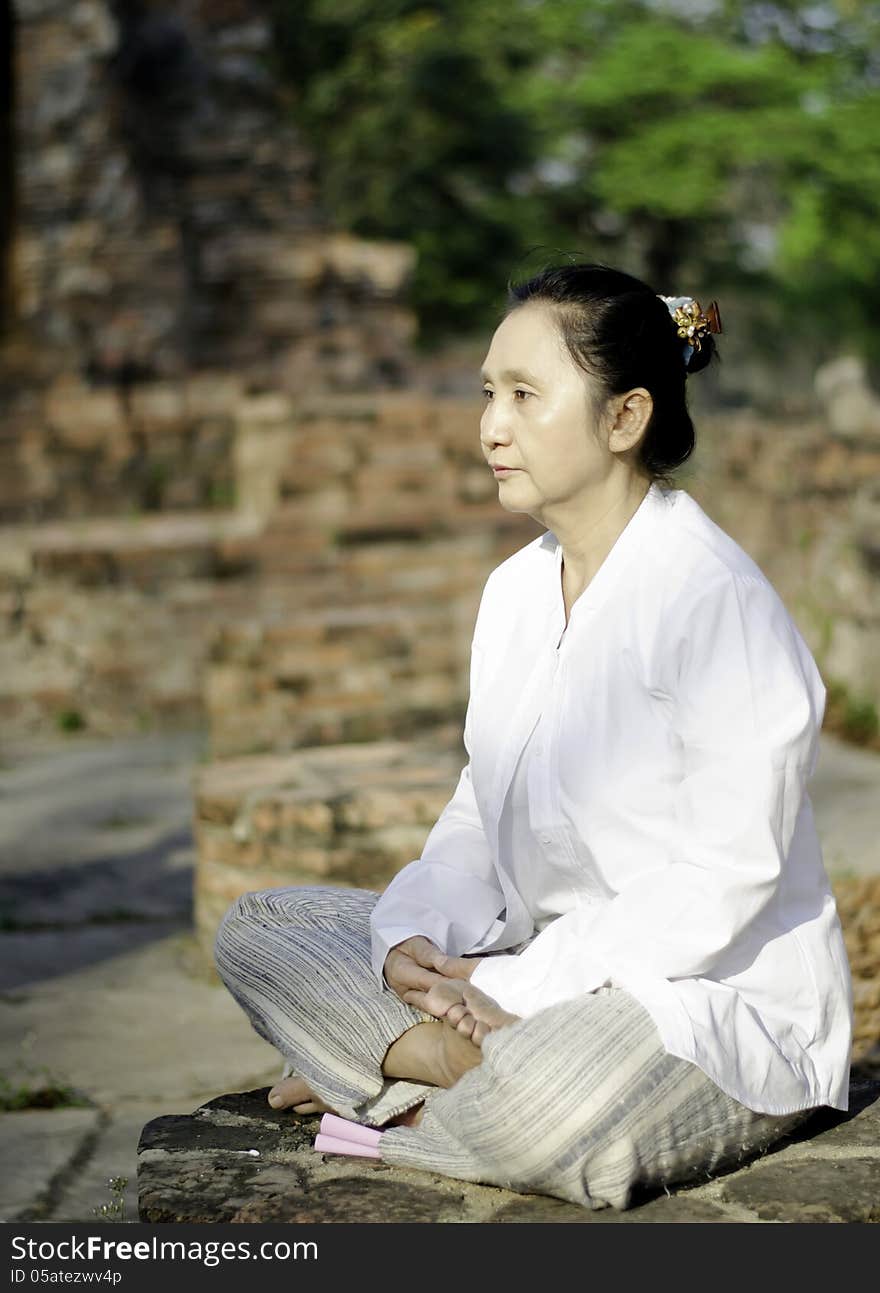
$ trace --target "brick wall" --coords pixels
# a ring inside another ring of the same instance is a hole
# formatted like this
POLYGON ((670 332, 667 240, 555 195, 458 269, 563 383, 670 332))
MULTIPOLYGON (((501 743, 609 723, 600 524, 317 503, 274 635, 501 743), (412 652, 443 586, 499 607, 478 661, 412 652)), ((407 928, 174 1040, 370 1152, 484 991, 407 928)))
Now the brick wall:
POLYGON ((0 251, 9 264, 7 332, 0 339, 0 522, 205 506, 233 504, 229 467, 235 403, 244 391, 370 390, 396 387, 408 381, 414 316, 403 301, 414 253, 406 243, 363 241, 337 229, 315 201, 312 157, 268 68, 272 35, 264 5, 249 1, 181 6, 166 0, 120 5, 103 0, 14 0, 13 206, 10 245, 0 251))

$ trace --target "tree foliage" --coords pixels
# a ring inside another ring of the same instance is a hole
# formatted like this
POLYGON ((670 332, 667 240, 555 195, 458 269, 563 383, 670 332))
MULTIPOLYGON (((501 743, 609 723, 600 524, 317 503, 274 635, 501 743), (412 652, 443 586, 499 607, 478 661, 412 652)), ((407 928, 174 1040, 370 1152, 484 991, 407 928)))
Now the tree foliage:
POLYGON ((632 267, 662 292, 734 290, 754 302, 754 323, 764 336, 809 336, 830 346, 851 345, 880 360, 876 317, 880 276, 880 161, 876 141, 880 109, 880 19, 876 5, 854 0, 810 4, 702 0, 274 0, 277 70, 288 89, 292 112, 315 148, 320 197, 329 220, 364 236, 406 239, 419 251, 412 295, 427 342, 457 330, 478 331, 496 317, 508 275, 518 277, 562 251, 632 267))

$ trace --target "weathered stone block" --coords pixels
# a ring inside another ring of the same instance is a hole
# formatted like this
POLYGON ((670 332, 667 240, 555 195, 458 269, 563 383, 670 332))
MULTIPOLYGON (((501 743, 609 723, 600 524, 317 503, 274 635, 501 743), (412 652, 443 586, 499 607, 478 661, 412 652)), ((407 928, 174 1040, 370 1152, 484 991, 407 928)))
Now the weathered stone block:
POLYGON ((92 390, 70 377, 60 377, 51 387, 46 396, 45 415, 48 426, 57 433, 63 443, 81 451, 94 449, 115 435, 123 434, 126 418, 118 393, 112 390, 92 390))
MULTIPOLYGON (((360 1158, 316 1152, 313 1148, 321 1117, 274 1110, 267 1103, 268 1088, 217 1097, 188 1116, 170 1115, 146 1123, 138 1145, 139 1219, 146 1222, 333 1223, 439 1222, 605 1224, 877 1221, 876 1160, 859 1152, 859 1145, 834 1141, 820 1114, 802 1129, 799 1144, 776 1149, 746 1167, 723 1174, 709 1186, 639 1194, 628 1210, 582 1208, 547 1195, 525 1194, 360 1158)), ((878 1105, 880 1082, 863 1093, 862 1107, 878 1105)), ((837 1131, 856 1123, 843 1116, 837 1131)))
POLYGON ((388 741, 369 746, 345 745, 305 748, 286 756, 254 756, 249 759, 224 760, 200 769, 195 777, 195 818, 198 861, 195 886, 197 935, 204 955, 209 963, 218 921, 237 893, 256 888, 271 874, 271 884, 315 883, 315 879, 382 889, 399 869, 419 855, 429 831, 453 791, 462 762, 459 734, 445 729, 428 745, 388 741))

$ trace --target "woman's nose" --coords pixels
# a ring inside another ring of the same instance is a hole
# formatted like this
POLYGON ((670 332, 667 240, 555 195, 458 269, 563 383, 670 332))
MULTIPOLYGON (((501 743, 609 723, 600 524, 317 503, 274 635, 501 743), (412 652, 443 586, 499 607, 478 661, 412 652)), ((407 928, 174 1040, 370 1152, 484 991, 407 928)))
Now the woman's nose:
POLYGON ((496 445, 510 443, 511 436, 506 418, 490 403, 484 412, 481 422, 480 437, 483 444, 490 449, 496 445))

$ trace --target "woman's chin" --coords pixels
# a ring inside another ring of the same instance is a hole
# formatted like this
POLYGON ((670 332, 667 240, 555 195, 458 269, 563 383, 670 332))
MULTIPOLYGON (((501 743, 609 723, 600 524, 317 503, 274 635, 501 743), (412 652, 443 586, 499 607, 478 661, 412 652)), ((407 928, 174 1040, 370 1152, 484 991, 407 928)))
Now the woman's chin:
POLYGON ((516 499, 511 492, 499 490, 498 501, 502 508, 511 513, 528 515, 540 524, 544 524, 541 518, 539 505, 530 504, 524 499, 516 499))

